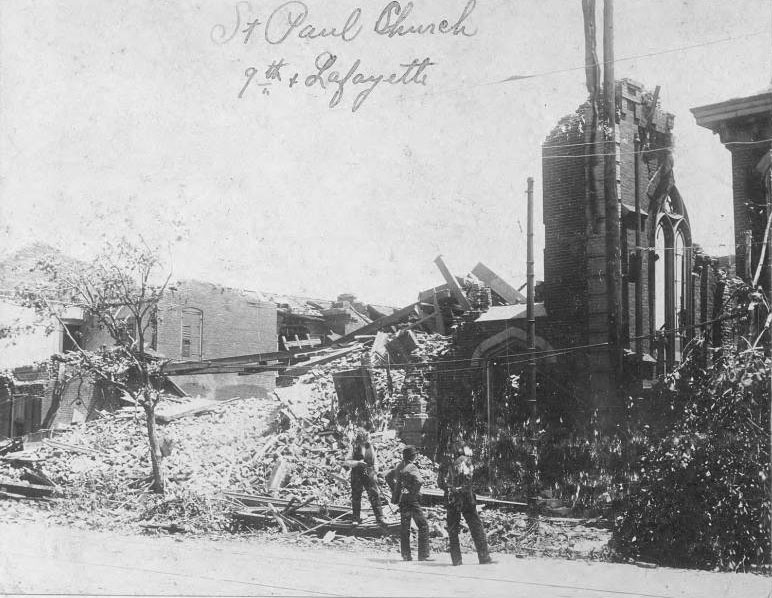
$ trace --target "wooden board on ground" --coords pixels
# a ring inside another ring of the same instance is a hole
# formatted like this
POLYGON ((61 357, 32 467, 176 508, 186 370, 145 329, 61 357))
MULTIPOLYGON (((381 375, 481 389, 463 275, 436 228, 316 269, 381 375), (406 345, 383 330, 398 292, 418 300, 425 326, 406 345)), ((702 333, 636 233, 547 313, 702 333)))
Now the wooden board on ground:
MULTIPOLYGON (((506 500, 493 498, 480 495, 476 495, 477 503, 481 505, 489 506, 495 508, 524 512, 528 511, 528 504, 526 503, 506 500)), ((444 492, 439 489, 422 489, 422 503, 429 506, 441 504, 444 500, 444 492)))
POLYGON ((54 489, 52 486, 23 483, 4 482, 0 482, 0 491, 32 498, 48 497, 54 494, 54 489))

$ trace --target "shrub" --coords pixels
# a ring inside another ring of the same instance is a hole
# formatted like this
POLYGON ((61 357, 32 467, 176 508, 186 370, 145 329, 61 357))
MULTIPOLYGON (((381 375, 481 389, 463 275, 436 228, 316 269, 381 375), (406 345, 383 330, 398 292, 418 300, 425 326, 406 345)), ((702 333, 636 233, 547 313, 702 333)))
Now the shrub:
POLYGON ((741 570, 770 563, 770 403, 769 390, 771 361, 762 348, 752 346, 743 350, 723 350, 711 364, 702 369, 697 358, 688 358, 680 368, 667 379, 662 394, 666 401, 678 406, 678 418, 660 437, 651 440, 648 450, 642 457, 639 485, 624 501, 622 513, 615 520, 614 545, 625 556, 658 561, 665 564, 741 570))

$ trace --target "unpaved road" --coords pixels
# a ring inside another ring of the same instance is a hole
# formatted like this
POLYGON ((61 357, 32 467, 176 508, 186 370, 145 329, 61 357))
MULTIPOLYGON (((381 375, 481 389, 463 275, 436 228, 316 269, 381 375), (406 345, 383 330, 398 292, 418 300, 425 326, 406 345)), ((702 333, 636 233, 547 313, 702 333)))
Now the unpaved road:
POLYGON ((222 595, 442 596, 607 598, 622 597, 766 598, 770 596, 770 578, 753 575, 699 572, 660 568, 648 569, 628 565, 549 559, 519 559, 509 555, 495 555, 498 563, 487 566, 476 565, 474 555, 466 555, 467 564, 461 567, 450 567, 448 554, 437 554, 435 562, 402 562, 397 554, 351 552, 325 547, 314 548, 241 540, 213 540, 189 538, 129 536, 36 524, 0 524, 0 593, 89 594, 222 595))

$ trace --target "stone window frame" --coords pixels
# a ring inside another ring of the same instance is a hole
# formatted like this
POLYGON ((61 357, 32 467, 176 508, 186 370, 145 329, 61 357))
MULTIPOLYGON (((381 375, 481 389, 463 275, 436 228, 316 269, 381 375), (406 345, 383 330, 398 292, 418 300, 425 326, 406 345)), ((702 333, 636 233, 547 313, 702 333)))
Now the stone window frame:
POLYGON ((671 371, 681 360, 683 350, 692 337, 693 305, 693 290, 690 283, 693 258, 691 228, 686 208, 678 190, 674 186, 656 202, 656 214, 649 232, 650 260, 649 274, 650 328, 655 356, 658 361, 660 371, 671 371), (676 241, 680 235, 683 241, 683 261, 679 280, 676 270, 676 241), (658 312, 657 299, 664 286, 664 322, 658 322, 658 312), (658 231, 662 231, 664 239, 664 253, 661 257, 657 245, 658 231), (658 259, 663 259, 664 282, 657 279, 657 263, 658 259), (676 282, 680 285, 681 289, 676 289, 676 282), (680 305, 675 304, 680 296, 680 305))

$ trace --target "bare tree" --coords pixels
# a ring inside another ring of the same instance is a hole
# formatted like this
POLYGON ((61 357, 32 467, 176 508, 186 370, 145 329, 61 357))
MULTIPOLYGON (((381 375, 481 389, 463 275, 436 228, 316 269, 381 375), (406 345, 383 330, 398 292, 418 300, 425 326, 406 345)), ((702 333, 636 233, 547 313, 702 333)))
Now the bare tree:
POLYGON ((156 430, 155 411, 162 395, 163 369, 167 362, 150 348, 148 342, 152 337, 159 304, 169 283, 170 275, 160 282, 156 277, 163 271, 157 253, 145 245, 135 245, 124 239, 116 243, 108 243, 90 263, 64 261, 54 256, 42 258, 35 267, 37 281, 16 290, 23 304, 61 326, 73 349, 57 358, 75 373, 112 386, 127 395, 144 410, 153 474, 153 490, 164 493, 165 483, 159 439, 156 430), (71 331, 65 322, 65 311, 74 308, 82 309, 84 320, 99 329, 106 331, 113 342, 113 347, 86 348, 84 339, 71 331))

